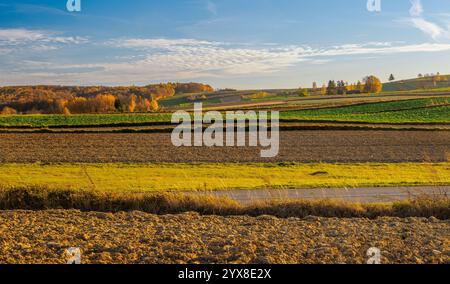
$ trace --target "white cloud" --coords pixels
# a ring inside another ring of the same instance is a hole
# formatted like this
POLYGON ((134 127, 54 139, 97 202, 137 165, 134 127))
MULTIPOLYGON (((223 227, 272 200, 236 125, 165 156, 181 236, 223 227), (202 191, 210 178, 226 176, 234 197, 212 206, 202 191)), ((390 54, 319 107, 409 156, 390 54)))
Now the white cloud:
POLYGON ((44 34, 38 31, 32 31, 24 29, 0 29, 0 41, 8 42, 13 43, 27 41, 34 41, 39 40, 44 38, 44 34))
MULTIPOLYGON (((60 36, 56 33, 47 31, 36 30, 20 29, 0 29, 0 46, 6 46, 31 45, 31 47, 36 46, 40 46, 54 44, 80 44, 88 42, 88 39, 83 37, 66 37, 60 36)), ((48 50, 53 48, 47 47, 48 50)))
POLYGON ((170 48, 180 46, 200 46, 216 45, 221 44, 216 42, 203 41, 192 39, 121 39, 117 40, 114 40, 107 42, 108 45, 127 48, 143 48, 141 49, 150 48, 170 48))
POLYGON ((418 29, 427 34, 430 36, 435 40, 439 40, 439 39, 444 37, 447 35, 448 31, 436 24, 426 20, 422 18, 412 18, 410 20, 414 27, 418 28, 418 29))
POLYGON ((141 84, 153 81, 182 80, 194 80, 198 78, 214 78, 234 76, 251 76, 278 72, 299 64, 325 64, 337 58, 360 55, 375 56, 406 53, 450 51, 450 44, 438 43, 429 43, 408 45, 402 43, 380 42, 372 42, 364 44, 348 44, 337 46, 317 48, 309 46, 295 45, 286 46, 274 45, 267 45, 255 46, 244 44, 221 43, 191 39, 118 39, 109 41, 104 44, 105 52, 111 52, 111 47, 120 48, 120 54, 127 53, 131 56, 118 56, 105 63, 93 59, 91 64, 79 64, 74 57, 72 64, 63 63, 52 61, 37 62, 21 60, 12 62, 13 68, 0 69, 0 84, 30 84, 34 83, 47 84, 141 84))
MULTIPOLYGON (((148 66, 145 68, 155 68, 163 73, 165 69, 169 73, 178 71, 185 72, 222 72, 225 74, 242 74, 275 72, 279 70, 305 60, 302 56, 308 50, 301 47, 295 46, 263 48, 252 48, 246 45, 235 45, 227 43, 212 42, 189 39, 125 39, 114 41, 113 46, 134 49, 138 51, 148 52, 144 59, 135 62, 134 67, 139 66, 148 66)), ((124 66, 112 64, 108 68, 121 68, 124 66)))
POLYGON ((450 44, 438 43, 426 43, 422 44, 402 45, 382 46, 370 45, 366 44, 352 45, 348 45, 338 46, 331 49, 327 49, 316 51, 310 55, 312 56, 339 56, 362 55, 382 55, 393 54, 406 53, 429 52, 435 52, 446 51, 450 50, 450 44))
POLYGON ((447 23, 449 27, 442 27, 438 24, 425 19, 423 16, 424 10, 422 5, 421 0, 411 0, 412 7, 409 12, 411 17, 405 21, 406 22, 428 35, 434 40, 437 41, 446 39, 450 39, 450 23, 447 23))
POLYGON ((411 8, 409 12, 412 17, 419 17, 423 14, 424 10, 422 5, 421 0, 411 0, 412 7, 411 8))

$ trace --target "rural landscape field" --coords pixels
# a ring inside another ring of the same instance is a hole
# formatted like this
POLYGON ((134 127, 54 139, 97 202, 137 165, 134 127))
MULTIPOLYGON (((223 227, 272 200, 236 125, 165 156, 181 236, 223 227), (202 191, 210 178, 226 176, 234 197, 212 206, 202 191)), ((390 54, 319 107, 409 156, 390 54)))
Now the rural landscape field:
MULTIPOLYGON (((342 68, 338 76, 326 68, 336 63, 321 58, 339 52, 379 57, 363 60, 390 63, 384 59, 399 49, 408 56, 416 54, 412 47, 378 43, 349 47, 345 45, 317 51, 301 46, 294 50, 288 45, 271 50, 270 44, 263 50, 230 47, 222 42, 158 39, 109 40, 76 50, 69 50, 68 44, 90 45, 91 38, 55 36, 36 29, 10 28, 0 19, 0 90, 0 263, 7 264, 200 264, 450 264, 450 78, 448 46, 443 43, 430 44, 426 52, 442 52, 442 57, 425 66, 419 64, 390 71, 395 64, 380 68, 358 65, 357 71, 368 70, 357 75, 342 68), (314 51, 320 55, 310 68, 321 68, 317 80, 306 83, 277 82, 276 78, 270 79, 273 63, 284 67, 307 62, 314 51), (66 51, 72 57, 88 51, 99 58, 113 50, 130 47, 134 52, 112 54, 107 60, 139 58, 139 52, 149 52, 146 59, 124 68, 122 60, 99 67, 97 62, 73 61, 68 67, 54 67, 49 55, 59 60, 66 51), (187 145, 177 145, 174 140, 177 129, 189 134, 187 145), (263 130, 269 133, 271 145, 251 144, 254 137, 261 143, 263 130), (237 112, 231 128, 216 119, 237 112), (207 132, 215 139, 215 145, 197 144, 199 136, 206 141, 207 132), (189 121, 181 126, 173 116, 177 113, 185 114, 189 121), (261 154, 270 146, 278 152, 268 158, 261 154), (35 59, 27 49, 30 44, 37 46, 35 59), (261 78, 253 78, 253 68, 261 68, 261 78), (301 55, 291 63, 285 62, 294 52, 301 55), (232 138, 220 134, 225 128, 232 131, 232 138), (257 54, 249 59, 242 58, 252 52, 257 54), (208 76, 200 72, 208 65, 208 76), (433 67, 433 73, 420 73, 433 67), (224 59, 234 52, 239 56, 224 59), (197 107, 202 106, 200 121, 197 107), (252 75, 243 75, 249 67, 252 75), (245 139, 239 144, 240 132, 245 139), (206 119, 207 113, 217 118, 206 119)), ((21 13, 22 2, 4 4, 0 1, 0 13, 21 13)), ((61 11, 47 3, 43 6, 71 15, 86 12, 61 11)), ((63 17, 51 9, 52 17, 63 17)), ((217 15, 215 3, 210 13, 217 15)))
MULTIPOLYGON (((259 106, 247 106, 250 101, 205 104, 210 108, 225 112, 234 109, 267 109, 280 111, 280 151, 277 157, 266 159, 259 157, 260 147, 174 147, 171 142, 171 109, 182 108, 188 110, 194 104, 170 105, 149 113, 50 114, 10 114, 0 116, 0 176, 2 219, 2 251, 0 261, 8 263, 65 263, 62 254, 67 247, 82 247, 85 262, 95 263, 364 263, 367 249, 375 245, 390 251, 382 260, 389 263, 449 263, 450 171, 450 93, 431 90, 404 92, 400 94, 321 95, 313 93, 304 97, 297 95, 295 90, 271 91, 248 91, 276 97, 259 106), (291 93, 282 103, 276 102, 280 92, 291 93), (9 224, 30 224, 23 227, 9 224), (409 249, 413 244, 421 249, 409 249)), ((209 91, 190 95, 209 99, 245 96, 241 91, 209 91)), ((175 94, 161 102, 182 100, 185 94, 175 94)), ((16 87, 17 93, 28 88, 16 87)))

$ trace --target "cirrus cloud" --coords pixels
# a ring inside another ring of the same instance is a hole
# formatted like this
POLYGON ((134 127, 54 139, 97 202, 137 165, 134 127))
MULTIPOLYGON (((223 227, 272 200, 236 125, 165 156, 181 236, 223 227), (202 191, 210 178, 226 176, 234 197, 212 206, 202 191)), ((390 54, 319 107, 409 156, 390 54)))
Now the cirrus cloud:
POLYGON ((33 30, 17 28, 18 29, 0 29, 0 48, 3 49, 4 53, 10 53, 20 49, 30 49, 36 51, 48 51, 57 49, 64 45, 80 44, 87 43, 88 39, 84 37, 74 36, 62 36, 55 32, 52 32, 40 30, 33 30))
POLYGON ((437 23, 427 20, 423 17, 424 9, 421 0, 411 0, 412 5, 409 13, 411 17, 408 19, 406 19, 406 22, 426 34, 430 36, 433 40, 437 41, 450 39, 450 22, 447 21, 447 27, 443 27, 437 23))
MULTIPOLYGON (((84 59, 85 64, 77 58, 60 60, 60 58, 42 59, 38 65, 33 61, 27 60, 25 55, 21 58, 22 53, 16 52, 13 60, 2 54, 2 48, 0 44, 0 55, 5 63, 3 69, 0 65, 0 84, 25 84, 33 83, 48 84, 107 84, 111 85, 147 83, 153 81, 163 81, 194 80, 198 78, 219 78, 262 75, 280 72, 298 64, 324 65, 339 58, 363 55, 378 56, 393 54, 450 51, 450 44, 441 43, 406 44, 395 42, 373 42, 332 46, 316 47, 305 45, 255 45, 239 43, 228 43, 194 39, 140 38, 122 38, 96 42, 89 42, 79 48, 85 48, 88 55, 90 48, 101 49, 103 54, 108 54, 108 59, 95 57, 84 59)), ((62 43, 78 43, 69 37, 62 39, 51 33, 45 33, 21 31, 12 31, 6 32, 0 33, 0 42, 30 42, 34 48, 49 49, 62 43), (47 46, 47 42, 54 43, 47 46)))

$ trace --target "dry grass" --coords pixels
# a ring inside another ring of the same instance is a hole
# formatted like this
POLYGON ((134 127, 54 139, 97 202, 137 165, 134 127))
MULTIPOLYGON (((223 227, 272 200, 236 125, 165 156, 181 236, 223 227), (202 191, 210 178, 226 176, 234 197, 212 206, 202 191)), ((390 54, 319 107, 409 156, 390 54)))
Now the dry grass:
POLYGON ((351 203, 331 200, 309 201, 296 201, 260 203, 249 206, 243 206, 232 200, 219 198, 167 193, 162 194, 142 193, 138 194, 110 193, 91 191, 58 190, 42 188, 18 188, 0 190, 0 210, 36 210, 59 209, 77 209, 83 211, 114 212, 123 211, 141 211, 154 214, 176 214, 186 212, 197 212, 204 215, 219 215, 223 216, 240 215, 258 216, 263 215, 271 215, 283 218, 312 216, 348 218, 374 218, 383 216, 394 217, 429 217, 433 216, 440 219, 450 219, 450 198, 434 198, 430 196, 424 196, 414 200, 391 203, 377 204, 351 203))

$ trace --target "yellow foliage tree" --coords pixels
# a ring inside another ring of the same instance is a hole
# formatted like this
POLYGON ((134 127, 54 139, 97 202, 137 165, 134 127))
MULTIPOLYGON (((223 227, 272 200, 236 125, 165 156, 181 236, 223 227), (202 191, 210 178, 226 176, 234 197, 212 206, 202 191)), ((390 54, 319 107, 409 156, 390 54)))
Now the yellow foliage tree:
POLYGON ((130 96, 130 98, 128 106, 128 111, 130 112, 134 112, 136 108, 136 97, 137 96, 134 95, 130 96))
POLYGON ((63 114, 66 115, 70 115, 71 114, 69 109, 66 107, 64 107, 63 114))
POLYGON ((323 83, 320 93, 322 95, 326 95, 327 93, 327 86, 324 84, 323 83))
POLYGON ((78 97, 74 98, 67 103, 67 107, 71 113, 79 114, 84 113, 94 112, 93 108, 90 106, 87 99, 83 97, 78 97))
POLYGON ((115 100, 116 100, 114 96, 110 94, 106 94, 104 95, 97 95, 94 100, 95 108, 96 108, 96 112, 101 113, 111 112, 115 111, 115 100))
POLYGON ((159 109, 159 105, 157 100, 152 100, 151 103, 151 107, 152 111, 158 111, 159 109))
POLYGON ((382 90, 382 84, 379 78, 378 78, 374 76, 369 76, 365 78, 364 83, 365 83, 364 90, 365 93, 380 93, 382 90))

